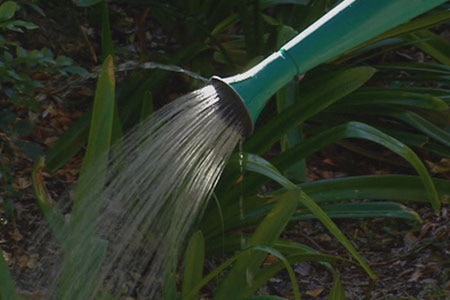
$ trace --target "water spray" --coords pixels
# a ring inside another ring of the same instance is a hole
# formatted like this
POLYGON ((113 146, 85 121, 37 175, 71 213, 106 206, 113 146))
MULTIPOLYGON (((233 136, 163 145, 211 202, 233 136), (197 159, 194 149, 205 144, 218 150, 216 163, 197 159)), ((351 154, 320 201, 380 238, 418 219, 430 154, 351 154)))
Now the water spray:
POLYGON ((246 136, 251 135, 256 120, 270 97, 296 76, 301 74, 379 35, 445 2, 445 0, 345 0, 274 53, 252 68, 244 73, 222 79, 214 76, 211 81, 213 85, 228 85, 229 91, 222 97, 223 101, 231 101, 235 103, 240 103, 241 108, 237 108, 237 112, 241 114, 246 136))
MULTIPOLYGON (((109 160, 106 184, 100 194, 82 190, 86 198, 78 210, 72 211, 72 218, 79 223, 69 223, 71 231, 63 240, 62 265, 54 256, 59 251, 53 251, 42 264, 49 266, 51 270, 43 269, 33 281, 40 287, 45 286, 47 290, 46 299, 67 299, 76 300, 95 299, 96 295, 133 295, 139 299, 160 299, 165 274, 175 272, 177 257, 193 224, 205 207, 230 156, 242 136, 251 136, 255 122, 271 96, 296 76, 305 72, 440 4, 447 0, 344 0, 328 13, 273 54, 245 73, 226 78, 213 77, 206 86, 170 103, 144 121, 113 146, 109 160), (134 278, 128 278, 132 272, 134 278)), ((37 237, 36 243, 46 251, 53 248, 51 241, 46 238, 44 229, 37 237)), ((99 180, 94 172, 91 180, 99 180)))

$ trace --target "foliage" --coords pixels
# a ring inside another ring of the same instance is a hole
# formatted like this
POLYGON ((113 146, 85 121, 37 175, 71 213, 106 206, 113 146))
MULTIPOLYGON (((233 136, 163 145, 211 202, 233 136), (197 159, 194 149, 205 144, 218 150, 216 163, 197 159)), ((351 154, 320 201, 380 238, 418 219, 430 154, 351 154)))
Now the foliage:
MULTIPOLYGON (((270 104, 253 136, 243 143, 244 152, 231 160, 216 191, 217 202, 211 201, 199 225, 200 231, 193 235, 185 256, 185 277, 180 292, 183 299, 197 298, 200 290, 215 279, 216 299, 226 298, 231 294, 244 298, 250 297, 273 276, 284 267, 292 275, 290 264, 306 261, 319 261, 326 264, 334 278, 334 285, 330 291, 329 299, 345 299, 339 274, 330 263, 343 258, 321 254, 305 245, 292 242, 287 245, 280 237, 290 220, 317 218, 347 249, 372 278, 376 277, 361 255, 335 224, 332 218, 388 217, 419 221, 417 214, 398 203, 385 201, 353 202, 358 199, 404 200, 407 193, 410 201, 422 201, 425 197, 437 211, 441 202, 448 198, 450 191, 449 181, 431 178, 418 154, 425 153, 438 157, 447 156, 448 128, 447 121, 448 101, 445 97, 447 67, 441 64, 389 61, 380 55, 415 44, 440 61, 445 61, 442 54, 447 46, 438 36, 434 35, 432 45, 425 45, 422 37, 429 29, 450 18, 449 13, 437 11, 394 29, 310 72, 298 83, 293 83, 277 94, 278 112, 273 114, 270 104), (367 150, 362 145, 356 150, 363 155, 377 144, 404 158, 419 175, 350 176, 346 178, 305 182, 306 166, 305 159, 328 145, 348 140, 355 145, 357 139, 371 141, 367 150), (230 258, 202 278, 203 266, 208 256, 219 253, 231 254, 230 258), (258 190, 270 181, 277 183, 283 187, 260 197, 258 190), (260 157, 282 140, 281 152, 269 161, 260 157), (276 262, 266 266, 261 266, 267 255, 277 257, 276 262), (398 69, 409 73, 406 79, 399 76, 398 69), (249 233, 236 236, 235 232, 244 231, 249 233)), ((152 4, 151 14, 167 31, 172 33, 181 47, 172 60, 166 55, 163 59, 171 63, 188 64, 190 68, 207 75, 214 71, 224 75, 244 69, 258 56, 265 56, 317 18, 334 3, 330 1, 297 2, 265 1, 243 5, 238 1, 222 1, 212 6, 195 1, 169 1, 163 5, 152 1, 133 1, 136 5, 147 6, 152 4), (267 13, 269 7, 277 8, 271 14, 267 13)), ((167 299, 177 294, 176 282, 168 280, 166 290, 167 299)), ((291 276, 295 297, 301 298, 295 279, 291 276)), ((97 1, 85 1, 78 4, 85 6, 95 5, 97 1)), ((154 93, 156 88, 151 87, 140 91, 154 93)), ((168 77, 163 76, 152 81, 157 83, 168 77)), ((143 80, 138 85, 149 85, 149 81, 143 80)))
MULTIPOLYGON (((185 275, 179 290, 175 279, 166 283, 167 300, 174 295, 182 299, 196 299, 205 285, 214 285, 216 299, 226 299, 231 294, 242 299, 280 299, 274 296, 255 296, 258 289, 284 268, 288 271, 296 300, 302 297, 290 265, 305 261, 319 262, 328 268, 334 279, 328 299, 346 299, 340 276, 333 263, 339 261, 351 262, 341 257, 324 254, 306 245, 282 239, 282 234, 290 222, 297 220, 318 219, 348 251, 373 280, 376 276, 363 257, 333 221, 339 218, 398 218, 418 222, 420 217, 402 204, 428 201, 437 212, 441 203, 449 201, 450 184, 448 180, 431 177, 423 161, 424 157, 436 160, 449 156, 448 82, 450 45, 432 30, 450 19, 448 11, 438 9, 381 35, 366 43, 308 72, 300 82, 294 81, 277 94, 264 112, 252 137, 245 141, 242 153, 237 153, 229 163, 215 192, 216 201, 211 201, 189 241, 183 261, 185 275), (408 174, 368 175, 306 182, 307 158, 332 144, 339 144, 361 155, 391 163, 398 162, 371 149, 384 149, 404 160, 408 174), (418 63, 412 58, 400 62, 394 53, 399 50, 407 58, 412 46, 417 48, 430 57, 427 62, 418 63), (226 254, 226 258, 207 274, 203 274, 208 257, 226 254), (262 158, 271 149, 276 149, 276 155, 262 158), (268 192, 261 193, 261 187, 272 187, 268 192), (268 256, 276 258, 270 263, 264 263, 268 256)), ((135 0, 126 2, 135 7, 151 8, 149 13, 177 42, 178 48, 169 53, 150 53, 164 63, 181 65, 207 76, 215 73, 226 76, 244 70, 310 24, 338 1, 317 0, 313 1, 169 1, 135 0)), ((47 154, 47 167, 55 171, 89 141, 86 164, 90 164, 103 147, 142 117, 141 111, 171 76, 163 71, 136 70, 117 87, 117 102, 102 102, 102 94, 112 98, 113 75, 98 85, 94 109, 71 128, 47 154), (109 134, 99 149, 88 136, 100 128, 109 134), (107 121, 101 122, 102 114, 97 106, 101 104, 109 112, 107 121), (119 116, 116 105, 121 107, 119 116)), ((107 1, 78 1, 78 7, 94 7, 102 11, 104 39, 102 49, 104 57, 115 52, 117 61, 120 57, 112 43, 107 1)), ((50 56, 26 53, 24 58, 40 56, 36 65, 55 66, 50 56)), ((2 12, 6 21, 14 16, 10 13, 2 12)), ((18 49, 18 45, 4 45, 7 49, 18 49)), ((150 54, 141 53, 145 61, 150 54)), ((22 57, 10 55, 13 61, 22 57)), ((21 66, 28 66, 22 59, 21 66)))
MULTIPOLYGON (((74 74, 88 76, 87 71, 75 65, 72 59, 63 55, 56 56, 47 48, 28 50, 22 47, 20 42, 22 34, 38 28, 37 24, 19 19, 17 15, 21 10, 20 3, 13 1, 6 1, 0 5, 0 99, 2 106, 0 110, 0 147, 2 154, 2 159, 0 163, 0 177, 4 191, 5 203, 9 203, 18 194, 12 185, 15 180, 13 172, 10 168, 11 164, 7 157, 22 156, 33 160, 43 154, 41 147, 35 143, 23 140, 22 137, 27 136, 33 131, 33 125, 26 115, 28 111, 39 111, 39 103, 34 97, 39 89, 44 87, 38 77, 39 73, 66 75, 74 74)), ((39 11, 39 7, 33 4, 28 4, 39 11)))
POLYGON ((33 77, 33 74, 40 72, 57 73, 64 75, 75 73, 84 75, 88 74, 84 70, 75 66, 72 59, 63 55, 55 56, 50 49, 46 48, 29 50, 24 49, 14 37, 14 33, 23 33, 27 30, 34 30, 38 28, 34 23, 16 19, 15 14, 20 9, 19 5, 12 1, 7 1, 0 6, 0 48, 2 52, 0 59, 0 86, 2 91, 9 101, 16 105, 22 104, 26 105, 30 108, 37 109, 37 104, 32 98, 37 88, 42 87, 41 82, 33 77))

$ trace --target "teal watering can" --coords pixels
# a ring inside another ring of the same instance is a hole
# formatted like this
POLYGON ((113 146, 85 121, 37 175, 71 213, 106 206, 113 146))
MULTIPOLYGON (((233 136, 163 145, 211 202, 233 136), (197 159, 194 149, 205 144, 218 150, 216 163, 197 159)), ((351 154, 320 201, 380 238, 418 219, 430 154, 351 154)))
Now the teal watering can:
POLYGON ((297 75, 302 74, 309 70, 382 33, 415 17, 447 1, 445 0, 345 0, 286 44, 280 49, 246 72, 241 74, 226 78, 213 77, 211 81, 213 85, 219 85, 224 94, 219 96, 234 105, 242 112, 242 119, 247 137, 252 133, 254 124, 269 98, 297 75))

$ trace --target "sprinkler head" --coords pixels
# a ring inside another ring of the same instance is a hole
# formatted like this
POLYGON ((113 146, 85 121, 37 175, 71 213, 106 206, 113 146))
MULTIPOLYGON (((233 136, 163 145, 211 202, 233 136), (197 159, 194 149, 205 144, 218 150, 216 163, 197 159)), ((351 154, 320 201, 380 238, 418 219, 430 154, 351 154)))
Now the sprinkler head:
POLYGON ((213 76, 211 79, 211 84, 217 89, 221 104, 228 109, 234 109, 233 113, 237 114, 240 118, 242 124, 243 136, 248 137, 253 133, 254 127, 254 122, 247 106, 242 98, 236 91, 234 88, 219 77, 213 76))

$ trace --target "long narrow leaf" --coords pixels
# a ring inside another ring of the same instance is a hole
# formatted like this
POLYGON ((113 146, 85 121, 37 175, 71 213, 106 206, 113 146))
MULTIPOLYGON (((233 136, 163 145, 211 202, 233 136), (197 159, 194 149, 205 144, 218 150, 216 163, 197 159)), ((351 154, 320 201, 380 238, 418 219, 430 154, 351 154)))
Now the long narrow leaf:
MULTIPOLYGON (((186 295, 199 283, 201 279, 203 274, 203 270, 205 253, 205 242, 201 231, 197 231, 199 232, 194 233, 189 242, 186 252, 184 260, 185 265, 184 268, 184 273, 182 287, 182 295, 186 295)), ((183 296, 183 300, 190 300, 199 299, 199 294, 192 294, 192 296, 188 298, 183 296)))
POLYGON ((394 114, 394 116, 414 127, 448 147, 450 147, 450 133, 438 127, 429 121, 417 114, 412 112, 404 112, 402 113, 394 114))
POLYGON ((58 239, 62 238, 65 221, 65 219, 62 213, 58 209, 52 201, 46 188, 44 180, 42 174, 42 170, 44 167, 44 158, 40 157, 34 164, 31 178, 36 198, 39 206, 45 218, 53 232, 58 239))
POLYGON ((349 122, 349 123, 337 126, 307 140, 296 148, 282 154, 274 160, 274 164, 280 168, 283 169, 289 166, 290 162, 298 157, 305 157, 310 154, 313 153, 334 142, 346 138, 358 138, 372 141, 385 147, 402 157, 413 166, 422 179, 424 188, 427 192, 429 201, 435 210, 439 212, 440 206, 439 196, 427 170, 423 163, 411 149, 402 143, 390 136, 368 125, 357 122, 349 122))
POLYGON ((301 95, 302 102, 279 114, 275 117, 266 125, 260 129, 244 145, 244 149, 248 152, 260 154, 264 153, 290 129, 300 124, 306 120, 357 89, 369 80, 377 70, 369 67, 358 67, 331 74, 326 78, 321 78, 311 90, 301 95))
MULTIPOLYGON (((253 283, 253 278, 258 272, 267 254, 259 251, 251 251, 237 260, 228 274, 217 290, 215 296, 215 300, 228 299, 230 294, 239 299, 246 296, 251 296, 247 293, 252 290, 253 283)), ((264 245, 271 246, 279 236, 287 224, 295 210, 299 202, 299 190, 293 190, 279 196, 276 204, 271 211, 265 218, 257 228, 255 232, 246 244, 246 247, 252 247, 264 245)))
POLYGON ((90 191, 99 190, 103 184, 103 177, 102 172, 106 172, 107 160, 106 154, 110 146, 112 134, 112 129, 114 117, 115 101, 115 81, 113 67, 113 58, 109 55, 103 63, 96 90, 89 135, 88 144, 80 173, 80 177, 78 181, 76 202, 80 201, 83 197, 82 191, 90 191), (97 175, 95 182, 92 183, 91 172, 94 165, 96 169, 97 175), (92 185, 95 184, 96 188, 92 185))
MULTIPOLYGON (((328 205, 321 205, 322 209, 333 219, 342 218, 350 219, 363 218, 377 218, 382 217, 387 218, 387 217, 391 218, 404 219, 418 222, 422 221, 417 213, 401 204, 392 202, 364 202, 362 203, 343 203, 328 205)), ((293 218, 294 219, 303 220, 316 218, 313 214, 301 211, 298 211, 293 218)))
MULTIPOLYGON (((331 203, 354 199, 377 199, 394 200, 414 202, 425 202, 428 194, 422 185, 422 180, 419 176, 405 175, 368 175, 364 176, 360 176, 341 178, 327 179, 304 183, 298 186, 319 203, 331 203)), ((442 179, 433 179, 433 185, 436 186, 441 202, 446 203, 450 203, 450 181, 442 179)))
MULTIPOLYGON (((406 89, 393 88, 389 89, 379 89, 365 88, 357 91, 346 97, 336 104, 337 107, 341 107, 371 105, 379 105, 392 106, 392 105, 411 108, 429 109, 430 110, 443 111, 449 108, 445 101, 435 96, 422 92, 416 92, 406 89)), ((364 107, 358 108, 364 111, 364 107)), ((366 108, 370 110, 370 107, 366 108)))
POLYGON ((8 267, 4 257, 2 249, 0 247, 0 299, 9 300, 18 300, 20 299, 16 293, 14 282, 14 281, 8 269, 8 267))
MULTIPOLYGON (((340 230, 327 214, 317 205, 315 201, 304 192, 300 190, 301 203, 319 219, 322 223, 338 240, 355 258, 359 262, 362 267, 373 280, 377 277, 370 268, 366 261, 358 252, 344 234, 340 230)), ((267 162, 263 162, 263 158, 258 158, 258 163, 246 170, 255 171, 266 176, 282 185, 288 190, 292 189, 294 190, 298 188, 295 185, 287 179, 282 177, 279 171, 277 170, 267 162), (279 180, 281 176, 282 180, 279 180)), ((247 168, 246 163, 243 167, 247 168)))
POLYGON ((412 41, 416 41, 415 46, 419 48, 426 53, 441 63, 445 65, 450 65, 450 44, 447 40, 440 36, 428 30, 423 30, 411 34, 410 36, 412 41))

